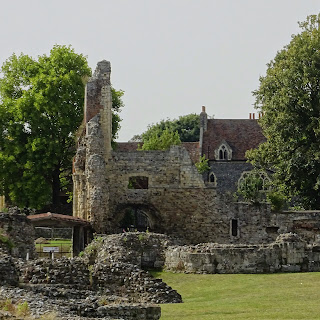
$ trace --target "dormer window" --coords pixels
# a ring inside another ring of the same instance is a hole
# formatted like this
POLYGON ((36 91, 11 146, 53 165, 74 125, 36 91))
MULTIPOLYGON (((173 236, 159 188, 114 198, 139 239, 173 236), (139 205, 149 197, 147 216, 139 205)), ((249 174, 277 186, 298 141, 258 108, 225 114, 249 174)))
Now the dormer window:
POLYGON ((227 160, 228 158, 228 153, 226 148, 224 145, 220 147, 219 152, 219 160, 227 160))
POLYGON ((220 145, 215 151, 215 156, 216 160, 231 160, 232 158, 232 150, 230 146, 224 141, 220 145))

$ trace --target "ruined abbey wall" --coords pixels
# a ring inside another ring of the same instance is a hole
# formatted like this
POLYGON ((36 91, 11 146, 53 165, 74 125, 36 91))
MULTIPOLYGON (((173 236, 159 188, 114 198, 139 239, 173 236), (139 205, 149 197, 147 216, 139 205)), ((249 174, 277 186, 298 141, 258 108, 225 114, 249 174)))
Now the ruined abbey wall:
POLYGON ((298 212, 272 213, 268 205, 255 206, 247 203, 235 203, 231 197, 222 192, 221 188, 227 189, 227 184, 236 184, 228 178, 239 179, 234 171, 243 171, 248 164, 241 162, 222 162, 215 165, 217 184, 209 182, 199 174, 186 149, 182 146, 172 146, 168 151, 117 151, 111 149, 111 108, 110 63, 106 61, 100 62, 94 75, 88 82, 85 108, 86 124, 86 132, 79 144, 74 163, 74 216, 90 220, 97 233, 113 233, 122 232, 124 226, 129 227, 124 222, 129 212, 137 218, 146 220, 144 226, 154 232, 163 233, 182 239, 185 243, 194 244, 205 242, 215 242, 225 244, 254 244, 271 243, 282 233, 295 232, 308 242, 316 241, 318 236, 320 216, 319 212, 298 212))
MULTIPOLYGON (((100 197, 96 197, 92 200, 86 199, 82 200, 83 206, 91 207, 93 214, 90 218, 97 231, 103 233, 112 233, 123 232, 121 222, 127 210, 140 209, 148 218, 151 231, 166 234, 181 239, 186 243, 194 244, 204 242, 214 242, 226 244, 236 244, 243 243, 254 244, 269 243, 275 240, 280 233, 297 232, 304 239, 309 242, 314 242, 319 228, 320 212, 287 212, 275 213, 270 211, 270 206, 264 204, 257 206, 246 203, 235 203, 232 198, 219 194, 216 187, 204 183, 192 162, 187 151, 183 147, 173 146, 169 151, 142 151, 128 152, 112 151, 110 160, 105 164, 101 161, 94 163, 95 169, 87 170, 84 176, 83 186, 87 188, 87 179, 95 189, 96 195, 100 192, 104 193, 100 197), (130 188, 130 178, 143 177, 147 180, 147 186, 143 189, 130 188), (106 188, 99 188, 99 184, 104 184, 106 188), (97 204, 97 211, 93 210, 97 204), (95 216, 96 211, 100 213, 95 216)), ((95 158, 89 155, 89 159, 95 158)), ((80 195, 85 194, 86 189, 80 195)))
POLYGON ((182 272, 199 273, 259 273, 320 271, 320 249, 319 242, 309 246, 298 236, 291 233, 281 235, 273 242, 269 244, 253 245, 228 245, 209 243, 192 246, 172 246, 167 249, 166 254, 165 266, 167 270, 182 272))
POLYGON ((14 257, 19 258, 26 258, 28 252, 30 258, 34 258, 36 255, 34 242, 35 238, 35 232, 34 228, 31 223, 27 218, 25 214, 21 213, 17 208, 12 208, 7 212, 0 212, 0 249, 14 257))

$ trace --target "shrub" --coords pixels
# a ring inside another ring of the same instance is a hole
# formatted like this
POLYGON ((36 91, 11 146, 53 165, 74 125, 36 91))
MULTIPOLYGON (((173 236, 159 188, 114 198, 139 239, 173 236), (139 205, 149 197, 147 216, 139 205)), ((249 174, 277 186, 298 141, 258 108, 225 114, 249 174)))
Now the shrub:
POLYGON ((145 239, 145 235, 141 233, 141 234, 138 235, 138 239, 140 242, 144 240, 145 239))
POLYGON ((4 230, 0 228, 0 242, 4 243, 8 248, 8 249, 12 249, 14 246, 15 248, 15 246, 14 242, 10 239, 8 235, 7 236, 4 230))
POLYGON ((5 311, 7 311, 13 314, 14 314, 16 310, 16 306, 13 304, 11 299, 6 299, 5 301, 1 303, 1 309, 5 311))
POLYGON ((267 199, 271 204, 271 209, 274 211, 279 211, 283 209, 287 202, 287 198, 284 194, 279 191, 270 191, 267 195, 267 199))
POLYGON ((259 173, 257 172, 252 172, 242 179, 239 183, 238 187, 237 194, 245 200, 253 203, 256 204, 262 201, 265 196, 265 194, 263 191, 263 181, 259 173))
POLYGON ((210 159, 206 159, 205 155, 204 154, 201 158, 200 156, 200 161, 196 163, 195 164, 196 167, 199 173, 202 174, 210 170, 210 168, 208 164, 208 160, 210 159))
POLYGON ((19 316, 23 316, 25 317, 30 312, 28 303, 27 302, 26 300, 25 302, 21 303, 20 302, 17 306, 17 315, 19 316))

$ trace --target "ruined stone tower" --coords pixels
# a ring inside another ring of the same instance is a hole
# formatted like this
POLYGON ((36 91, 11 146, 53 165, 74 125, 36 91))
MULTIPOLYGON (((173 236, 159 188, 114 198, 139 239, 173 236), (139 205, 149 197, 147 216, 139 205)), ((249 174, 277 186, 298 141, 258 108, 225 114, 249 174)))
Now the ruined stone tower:
POLYGON ((77 217, 83 218, 91 221, 96 231, 101 231, 101 226, 105 225, 105 220, 108 216, 108 205, 109 197, 107 179, 107 162, 111 159, 112 119, 112 99, 110 79, 111 67, 109 62, 104 60, 99 62, 93 76, 89 80, 86 86, 84 115, 85 131, 85 135, 81 138, 74 163, 74 175, 73 173, 74 189, 73 215, 77 217))
POLYGON ((90 78, 86 86, 85 99, 85 122, 88 127, 88 124, 93 117, 99 114, 100 116, 100 123, 103 136, 103 150, 99 150, 103 152, 106 160, 110 158, 110 154, 112 149, 111 145, 112 135, 112 98, 110 78, 111 66, 109 61, 104 60, 99 62, 92 78, 90 78))

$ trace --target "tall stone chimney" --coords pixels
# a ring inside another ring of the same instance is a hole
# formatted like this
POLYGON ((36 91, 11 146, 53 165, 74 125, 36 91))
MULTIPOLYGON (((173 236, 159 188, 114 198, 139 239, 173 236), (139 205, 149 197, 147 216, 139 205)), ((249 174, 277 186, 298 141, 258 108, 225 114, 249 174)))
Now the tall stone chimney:
POLYGON ((200 155, 201 157, 203 154, 203 135, 206 130, 207 132, 207 115, 205 106, 202 106, 202 112, 200 114, 200 135, 199 139, 200 155))
POLYGON ((89 80, 86 86, 85 99, 85 122, 87 123, 95 116, 100 112, 100 120, 102 131, 104 138, 104 150, 106 161, 109 157, 112 149, 111 145, 112 135, 112 98, 110 78, 111 69, 111 65, 109 61, 104 60, 99 62, 93 75, 89 80))
POLYGON ((97 232, 104 233, 108 225, 109 209, 109 186, 107 182, 107 173, 110 166, 110 162, 112 149, 111 145, 112 133, 112 97, 110 79, 111 68, 110 62, 103 60, 97 64, 97 67, 93 75, 89 80, 86 86, 84 116, 86 127, 86 134, 82 142, 78 147, 74 162, 74 170, 73 177, 74 185, 73 200, 73 215, 90 221, 97 232))

